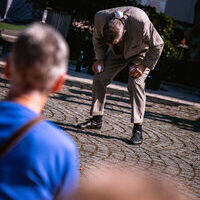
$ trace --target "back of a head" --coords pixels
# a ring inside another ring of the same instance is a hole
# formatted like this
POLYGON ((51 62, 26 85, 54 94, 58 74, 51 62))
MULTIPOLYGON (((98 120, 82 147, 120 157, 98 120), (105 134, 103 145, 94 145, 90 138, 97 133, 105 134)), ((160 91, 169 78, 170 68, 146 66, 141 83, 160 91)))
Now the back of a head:
POLYGON ((115 18, 113 18, 109 20, 108 23, 105 24, 103 30, 103 35, 105 42, 112 44, 113 41, 118 38, 122 37, 124 29, 124 26, 120 20, 115 18))
POLYGON ((53 28, 47 25, 40 24, 35 22, 22 32, 13 47, 11 51, 10 57, 11 69, 11 85, 14 84, 19 88, 25 91, 37 90, 41 92, 45 92, 50 90, 56 79, 62 74, 66 73, 69 53, 68 47, 65 41, 59 33, 53 28))

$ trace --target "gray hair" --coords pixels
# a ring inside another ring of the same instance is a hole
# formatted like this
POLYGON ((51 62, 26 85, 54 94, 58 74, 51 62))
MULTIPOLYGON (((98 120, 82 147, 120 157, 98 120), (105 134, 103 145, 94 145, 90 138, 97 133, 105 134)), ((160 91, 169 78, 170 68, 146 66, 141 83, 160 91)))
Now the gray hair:
POLYGON ((10 55, 11 59, 11 82, 26 91, 37 90, 41 92, 49 91, 55 82, 62 74, 66 73, 67 69, 68 62, 69 52, 68 46, 62 36, 53 28, 47 25, 37 23, 31 25, 21 33, 13 47, 10 55))
POLYGON ((103 31, 103 35, 104 39, 106 42, 111 44, 116 38, 122 37, 124 28, 124 26, 120 20, 116 18, 114 18, 110 20, 104 25, 103 31))

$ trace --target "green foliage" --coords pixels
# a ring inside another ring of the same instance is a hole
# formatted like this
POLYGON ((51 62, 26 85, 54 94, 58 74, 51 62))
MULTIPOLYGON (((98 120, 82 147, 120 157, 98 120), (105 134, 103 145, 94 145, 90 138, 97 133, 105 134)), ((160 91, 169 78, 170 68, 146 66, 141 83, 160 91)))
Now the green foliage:
POLYGON ((71 59, 76 60, 78 59, 81 49, 82 50, 84 51, 84 54, 87 54, 88 60, 93 60, 94 55, 92 41, 92 31, 91 26, 86 26, 85 23, 77 22, 77 21, 72 24, 72 27, 67 38, 67 41, 70 47, 71 51, 70 55, 71 59), (78 24, 80 25, 77 25, 78 24))
POLYGON ((175 22, 172 18, 163 13, 158 13, 155 8, 148 6, 141 6, 141 5, 137 7, 139 7, 145 11, 154 25, 157 30, 163 39, 165 43, 165 47, 164 48, 162 57, 165 59, 170 59, 181 60, 183 57, 183 50, 177 47, 179 40, 178 42, 174 33, 175 23, 175 22))
MULTIPOLYGON (((99 1, 87 0, 76 0, 70 1, 56 0, 28 0, 32 1, 35 6, 44 8, 48 7, 52 8, 56 10, 65 11, 73 13, 75 19, 84 21, 88 25, 92 25, 93 23, 94 14, 99 10, 106 9, 119 6, 135 6, 136 4, 134 0, 103 0, 99 1)), ((162 13, 157 13, 155 8, 149 6, 145 6, 137 5, 145 11, 156 28, 161 35, 165 42, 165 47, 163 53, 163 58, 176 59, 182 59, 182 50, 176 47, 178 43, 174 34, 174 28, 175 24, 173 19, 169 17, 162 13)))
POLYGON ((163 39, 165 44, 162 55, 160 61, 160 69, 161 75, 164 80, 182 83, 186 83, 190 82, 190 84, 192 80, 188 81, 188 77, 183 78, 184 74, 181 72, 185 72, 187 68, 188 67, 184 65, 185 61, 186 54, 186 50, 180 47, 178 47, 179 42, 175 33, 175 28, 176 22, 170 17, 163 13, 158 13, 155 8, 148 6, 141 6, 141 5, 137 7, 139 7, 145 11, 154 25, 156 29, 159 33, 163 39), (182 65, 182 70, 181 68, 182 65))
POLYGON ((99 1, 87 0, 75 0, 71 1, 55 0, 27 0, 31 2, 32 2, 34 6, 42 8, 47 8, 47 7, 55 9, 55 10, 71 12, 72 11, 76 11, 77 15, 76 16, 81 19, 87 19, 89 20, 93 18, 95 12, 99 10, 110 8, 122 5, 130 1, 128 0, 103 0, 99 1))
POLYGON ((175 28, 176 22, 172 18, 167 16, 163 13, 158 13, 155 8, 148 6, 136 5, 135 0, 103 0, 99 1, 89 0, 76 0, 70 1, 56 0, 27 0, 32 1, 35 6, 44 8, 49 7, 57 10, 71 12, 73 16, 74 22, 82 22, 82 26, 77 26, 77 23, 73 24, 68 37, 68 42, 70 46, 71 50, 71 59, 77 59, 81 50, 84 50, 87 60, 89 64, 85 65, 91 65, 90 61, 92 61, 94 55, 92 43, 92 34, 90 29, 93 25, 94 14, 99 10, 101 10, 119 6, 136 6, 144 10, 147 14, 157 30, 163 39, 165 43, 164 49, 160 61, 161 71, 163 79, 172 81, 183 80, 180 71, 181 66, 185 63, 184 60, 186 56, 185 50, 183 48, 177 47, 179 43, 177 35, 175 33, 175 28))
MULTIPOLYGON (((175 31, 174 33, 175 26, 175 22, 172 18, 167 16, 163 13, 158 13, 155 8, 149 6, 145 6, 137 5, 137 6, 145 11, 154 25, 157 30, 165 42, 165 46, 162 55, 161 62, 161 72, 164 79, 171 79, 171 75, 176 71, 176 63, 180 62, 183 59, 184 51, 182 48, 178 48, 177 46, 179 42, 176 38, 175 31)), ((92 50, 92 43, 91 39, 92 37, 90 34, 89 40, 85 40, 86 36, 89 32, 87 27, 81 26, 77 27, 76 24, 71 31, 70 36, 69 34, 68 40, 72 49, 72 57, 77 58, 81 49, 85 51, 83 52, 87 52, 89 45, 92 50), (77 38, 74 37, 77 35, 77 38)), ((97 2, 93 11, 90 11, 91 8, 88 9, 87 15, 75 16, 75 21, 81 21, 85 25, 93 26, 93 20, 94 14, 97 10, 101 10, 104 6, 103 2, 100 7, 97 2)), ((129 5, 133 5, 135 4, 123 1, 115 1, 115 6, 129 5)), ((112 1, 108 1, 107 7, 112 7, 112 1)), ((91 57, 94 54, 90 53, 91 57)))
POLYGON ((26 28, 26 26, 22 25, 16 25, 5 23, 0 23, 0 30, 5 30, 3 29, 12 30, 22 30, 26 28))

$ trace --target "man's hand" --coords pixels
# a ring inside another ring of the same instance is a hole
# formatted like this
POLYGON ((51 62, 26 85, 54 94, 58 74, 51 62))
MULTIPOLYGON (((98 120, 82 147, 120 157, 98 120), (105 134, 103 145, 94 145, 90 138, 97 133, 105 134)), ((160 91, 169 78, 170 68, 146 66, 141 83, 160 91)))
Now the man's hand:
POLYGON ((93 72, 96 74, 104 71, 104 60, 98 60, 94 62, 92 68, 93 72), (101 66, 101 69, 98 69, 98 66, 101 66))
POLYGON ((142 65, 135 65, 137 66, 132 66, 128 69, 130 70, 129 73, 131 77, 136 78, 140 77, 143 73, 145 70, 147 68, 142 65))

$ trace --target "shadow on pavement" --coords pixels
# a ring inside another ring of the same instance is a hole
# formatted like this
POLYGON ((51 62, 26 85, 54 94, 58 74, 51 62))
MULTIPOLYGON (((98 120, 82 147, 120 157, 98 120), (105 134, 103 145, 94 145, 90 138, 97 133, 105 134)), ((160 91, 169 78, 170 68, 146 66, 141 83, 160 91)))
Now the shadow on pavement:
MULTIPOLYGON (((196 103, 200 103, 200 92, 199 88, 191 88, 183 85, 166 83, 161 83, 161 89, 159 90, 153 90, 147 89, 147 93, 148 92, 158 95, 162 95, 166 97, 169 97, 178 99, 182 100, 196 103)), ((70 76, 78 78, 82 78, 86 80, 84 80, 84 86, 82 86, 88 88, 90 87, 91 89, 91 85, 88 83, 86 83, 88 79, 91 82, 93 79, 93 75, 90 75, 85 72, 75 72, 75 66, 73 65, 69 65, 69 69, 68 72, 70 76)), ((117 81, 113 81, 112 84, 115 84, 113 85, 122 87, 121 86, 126 88, 128 84, 117 81)))
MULTIPOLYGON (((147 111, 146 110, 145 117, 145 118, 153 120, 155 120, 166 123, 169 123, 179 127, 179 128, 200 133, 200 118, 195 121, 170 116, 170 115, 155 113, 147 111)), ((50 98, 66 101, 70 103, 75 103, 81 105, 79 104, 86 106, 91 106, 91 103, 82 103, 77 101, 71 100, 69 99, 72 98, 76 98, 84 100, 91 102, 91 100, 78 96, 68 94, 58 93, 57 96, 53 96, 50 98)), ((106 103, 105 108, 105 110, 109 110, 122 113, 129 114, 131 113, 126 111, 131 109, 128 107, 120 105, 116 105, 109 102, 110 103, 106 103), (108 108, 107 105, 115 106, 116 107, 122 108, 125 110, 119 110, 112 108, 108 108)), ((155 100, 155 99, 150 97, 146 99, 148 100, 146 101, 154 102, 158 104, 161 104, 175 106, 179 106, 183 104, 181 104, 172 102, 160 99, 159 100, 155 100)), ((129 100, 122 97, 122 98, 114 96, 111 96, 108 94, 106 99, 118 102, 129 103, 129 100)), ((92 96, 91 92, 84 91, 72 89, 68 90, 73 94, 77 94, 79 95, 83 94, 87 96, 92 96)), ((4 86, 1 85, 1 87, 8 88, 6 84, 10 83, 9 82, 9 81, 3 78, 0 78, 0 83, 4 83, 6 85, 4 86)), ((107 137, 112 137, 109 139, 118 139, 123 140, 123 139, 110 136, 104 136, 107 137)), ((88 134, 90 133, 94 135, 96 133, 88 132, 88 134)), ((83 131, 84 135, 85 134, 87 132, 83 131)))
POLYGON ((113 139, 121 141, 126 143, 127 144, 131 145, 129 140, 125 138, 120 138, 118 137, 105 135, 92 132, 87 129, 81 130, 83 129, 77 129, 75 125, 71 124, 67 124, 59 122, 55 122, 54 120, 54 123, 63 129, 63 130, 73 132, 80 134, 88 135, 101 138, 108 139, 113 139))
MULTIPOLYGON (((198 119, 195 121, 189 120, 171 116, 166 114, 154 113, 155 112, 146 111, 145 114, 145 118, 162 122, 172 124, 182 129, 188 130, 189 131, 200 132, 200 119, 198 119)), ((91 107, 90 106, 92 105, 89 103, 82 103, 74 100, 70 100, 70 97, 75 98, 82 99, 90 102, 92 100, 78 96, 59 93, 57 97, 51 97, 53 98, 66 101, 70 103, 74 103, 83 105, 91 107)), ((116 112, 128 114, 130 114, 130 107, 113 104, 109 102, 105 104, 105 110, 110 110, 116 112), (108 108, 107 105, 116 106, 113 108, 108 108), (116 109, 116 107, 123 108, 124 108, 124 110, 120 110, 116 109)), ((84 94, 87 96, 91 96, 91 92, 75 90, 76 89, 70 89, 70 92, 77 94, 84 94)), ((159 102, 156 101, 155 103, 161 104, 165 103, 163 104, 174 106, 179 106, 183 104, 180 104, 172 102, 166 103, 168 102, 164 100, 162 101, 158 100, 159 102)), ((108 95, 107 98, 117 102, 117 101, 124 102, 122 98, 118 98, 112 97, 108 95)), ((128 103, 128 101, 125 101, 125 103, 128 103)))
MULTIPOLYGON (((147 102, 155 102, 155 103, 167 105, 176 106, 185 105, 180 103, 179 103, 166 100, 162 99, 157 99, 153 97, 147 96, 147 102)), ((126 98, 118 96, 112 96, 109 94, 107 94, 107 100, 110 100, 117 101, 125 103, 129 103, 129 99, 128 97, 126 98)), ((85 91, 76 89, 69 89, 70 92, 74 94, 79 94, 77 95, 83 94, 87 96, 92 97, 92 92, 85 91)))
MULTIPOLYGON (((60 94, 59 92, 57 95, 59 96, 52 96, 51 98, 64 101, 71 103, 73 103, 81 105, 88 106, 90 107, 91 105, 91 100, 85 98, 72 95, 60 94), (80 100, 84 100, 90 102, 88 103, 75 101, 70 99, 71 98, 78 98, 80 100)), ((129 114, 130 114, 130 107, 118 105, 110 103, 106 103, 105 106, 105 110, 109 110, 122 113, 129 114), (128 109, 129 112, 127 112, 124 110, 119 110, 111 108, 106 107, 109 106, 116 106, 120 108, 127 109, 128 109)))
POLYGON ((200 133, 200 118, 195 121, 188 120, 186 119, 182 119, 177 117, 173 117, 169 115, 156 113, 151 112, 147 111, 146 113, 145 111, 145 118, 154 120, 166 123, 169 123, 178 127, 182 129, 189 130, 187 131, 192 131, 200 133))

